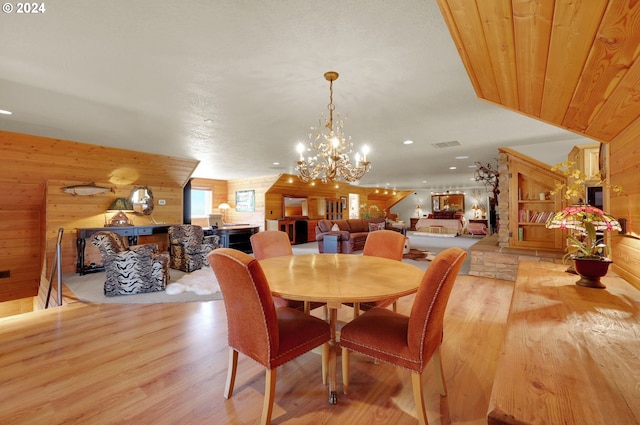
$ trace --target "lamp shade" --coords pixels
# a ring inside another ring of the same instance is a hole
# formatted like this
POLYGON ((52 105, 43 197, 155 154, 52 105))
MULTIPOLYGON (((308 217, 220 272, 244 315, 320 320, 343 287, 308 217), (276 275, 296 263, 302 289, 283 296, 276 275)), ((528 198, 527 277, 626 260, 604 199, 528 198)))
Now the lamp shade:
POLYGON ((227 203, 222 203, 218 205, 218 209, 222 210, 226 210, 231 208, 229 204, 227 203))
POLYGON ((111 212, 124 211, 132 212, 133 210, 133 206, 131 202, 125 198, 116 198, 111 204, 107 210, 107 212, 111 212))
POLYGON ((608 214, 604 213, 601 209, 588 205, 573 205, 563 209, 550 217, 546 224, 546 228, 575 229, 581 231, 586 231, 586 223, 592 225, 595 231, 612 230, 621 230, 619 222, 614 218, 608 214))

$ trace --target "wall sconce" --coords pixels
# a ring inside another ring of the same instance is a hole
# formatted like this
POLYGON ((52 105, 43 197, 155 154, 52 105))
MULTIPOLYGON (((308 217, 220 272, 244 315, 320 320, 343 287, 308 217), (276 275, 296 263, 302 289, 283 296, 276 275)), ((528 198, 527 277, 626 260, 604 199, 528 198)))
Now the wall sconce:
POLYGON ((105 227, 114 227, 133 226, 133 222, 130 220, 126 214, 126 212, 134 212, 133 206, 131 202, 125 198, 116 198, 111 204, 107 210, 107 213, 115 213, 107 223, 106 213, 105 216, 105 227))

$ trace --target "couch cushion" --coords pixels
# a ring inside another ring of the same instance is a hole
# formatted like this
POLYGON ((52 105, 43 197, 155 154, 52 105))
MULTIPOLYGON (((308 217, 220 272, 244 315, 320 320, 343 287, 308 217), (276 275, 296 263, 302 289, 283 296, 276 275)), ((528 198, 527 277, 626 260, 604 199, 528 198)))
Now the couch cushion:
POLYGON ((386 223, 383 222, 379 223, 373 223, 369 222, 368 225, 368 229, 370 232, 380 230, 384 230, 386 226, 385 227, 386 223))
POLYGON ((332 223, 339 225, 338 226, 341 231, 352 231, 350 228, 348 221, 349 220, 337 220, 332 223))
POLYGON ((368 224, 362 219, 350 219, 348 220, 347 220, 349 227, 350 232, 354 233, 361 232, 368 232, 368 224))
POLYGON ((330 231, 332 226, 332 222, 328 220, 324 220, 324 219, 318 221, 317 225, 321 232, 325 233, 330 231))

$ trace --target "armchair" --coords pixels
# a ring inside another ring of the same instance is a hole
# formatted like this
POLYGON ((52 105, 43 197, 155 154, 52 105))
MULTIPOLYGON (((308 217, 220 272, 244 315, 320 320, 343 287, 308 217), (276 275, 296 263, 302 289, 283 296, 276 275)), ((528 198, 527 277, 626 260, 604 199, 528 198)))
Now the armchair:
POLYGON ((169 227, 168 231, 170 242, 170 267, 176 269, 189 273, 196 270, 200 269, 204 266, 210 266, 206 255, 213 250, 220 247, 220 237, 217 235, 204 237, 204 232, 201 226, 191 225, 178 225, 169 227))
POLYGON ((164 290, 169 279, 169 260, 168 255, 158 252, 157 245, 153 244, 140 245, 128 247, 117 233, 106 231, 101 231, 93 235, 91 243, 99 249, 104 261, 106 276, 104 287, 104 296, 124 295, 160 291, 164 290))

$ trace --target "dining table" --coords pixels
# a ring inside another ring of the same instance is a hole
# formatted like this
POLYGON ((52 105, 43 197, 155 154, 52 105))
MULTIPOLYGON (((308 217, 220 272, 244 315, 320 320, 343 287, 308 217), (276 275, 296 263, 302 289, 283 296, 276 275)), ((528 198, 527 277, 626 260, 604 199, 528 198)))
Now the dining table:
POLYGON ((400 261, 371 256, 348 254, 323 254, 304 254, 276 257, 260 260, 260 264, 267 278, 272 294, 282 298, 306 302, 322 302, 327 304, 331 336, 329 343, 328 374, 329 388, 329 404, 337 404, 336 377, 337 362, 336 358, 338 348, 336 338, 337 310, 347 303, 363 303, 397 298, 415 293, 425 271, 417 267, 400 261))

